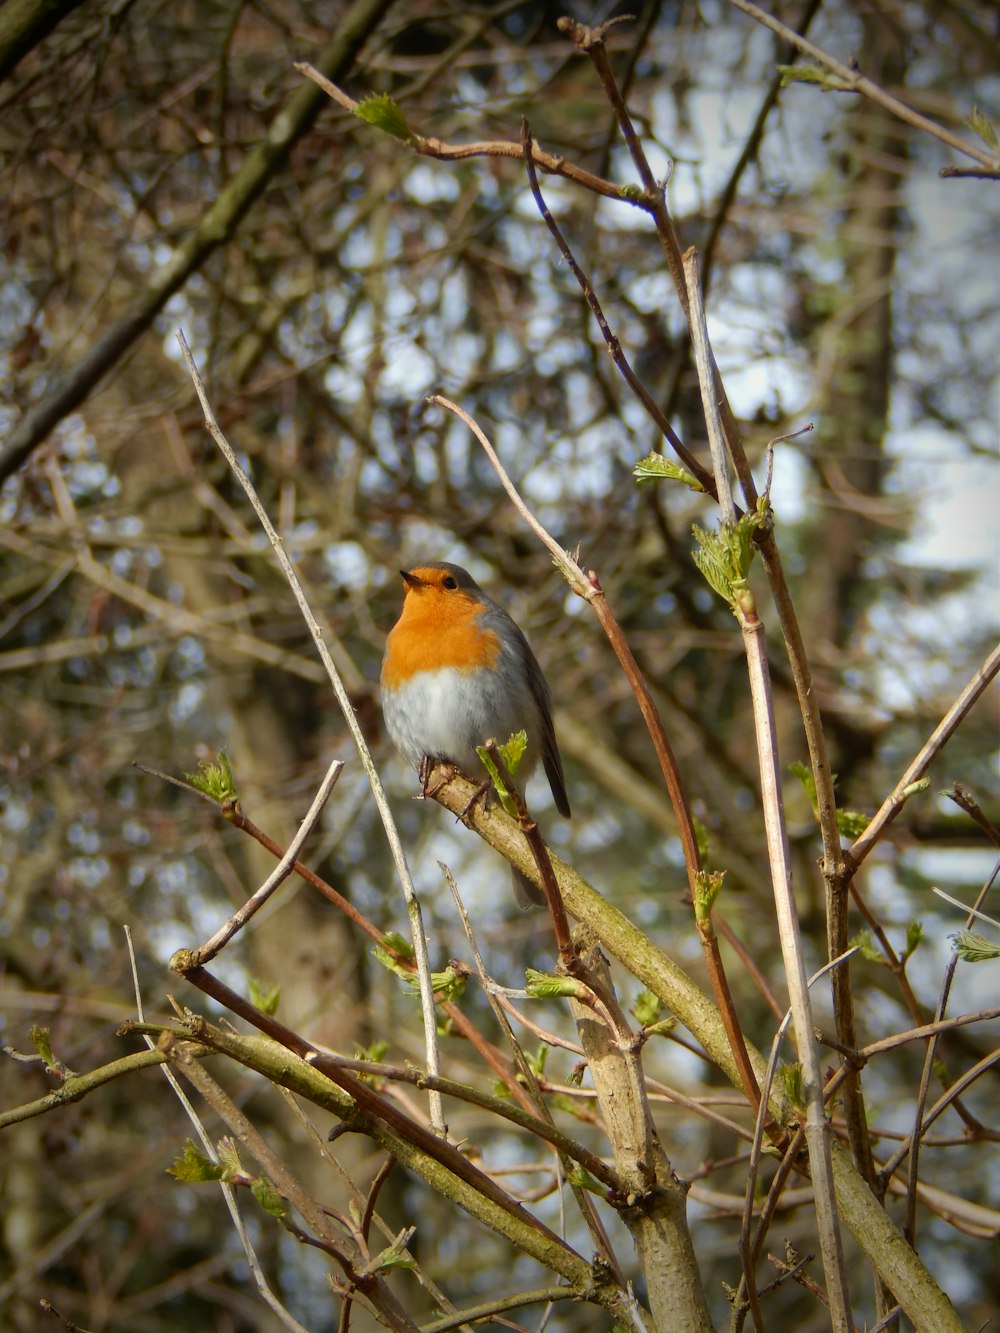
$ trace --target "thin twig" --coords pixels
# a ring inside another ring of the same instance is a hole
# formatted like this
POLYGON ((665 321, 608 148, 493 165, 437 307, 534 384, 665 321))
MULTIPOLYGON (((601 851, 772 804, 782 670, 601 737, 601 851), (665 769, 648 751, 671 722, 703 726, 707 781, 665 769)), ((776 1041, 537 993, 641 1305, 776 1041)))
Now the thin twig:
MULTIPOLYGON (((748 1298, 758 1329, 763 1327, 757 1302, 755 1270, 768 1228, 762 1222, 751 1243, 751 1232, 758 1174, 766 1120, 766 1113, 776 1072, 781 1045, 794 1015, 790 1007, 783 1016, 773 1039, 765 1079, 762 1086, 747 1174, 742 1228, 739 1243, 748 1298)), ((853 947, 848 953, 826 965, 810 977, 807 984, 809 988, 835 967, 847 961, 857 950, 853 947)), ((795 1162, 791 1149, 786 1145, 786 1153, 795 1162)))
POLYGON ((525 802, 504 761, 496 741, 491 741, 485 748, 515 806, 519 826, 527 841, 532 853, 553 924, 553 928, 560 957, 565 966, 569 966, 573 953, 568 920, 545 843, 537 824, 531 816, 525 802))
MULTIPOLYGON (((971 928, 972 921, 980 921, 1000 930, 1000 922, 997 918, 981 911, 976 907, 969 908, 959 899, 945 892, 939 888, 933 887, 932 892, 946 902, 968 913, 967 929, 971 928)), ((980 902, 984 899, 981 892, 976 902, 980 902)), ((995 878, 997 872, 994 868, 993 877, 995 878)))
MULTIPOLYGON (((381 780, 366 742, 350 698, 329 652, 319 625, 306 598, 296 571, 249 477, 217 423, 200 376, 183 332, 178 330, 177 338, 205 416, 206 426, 247 495, 269 540, 315 644, 369 781, 406 902, 419 984, 427 1065, 430 1072, 440 1073, 436 1011, 427 944, 419 901, 416 896, 405 854, 381 780)), ((432 1123, 439 1134, 446 1134, 441 1102, 437 1094, 430 1093, 429 1102, 432 1123)))
POLYGON ((620 1177, 604 1160, 562 1132, 550 1120, 539 1090, 540 1114, 521 1110, 514 1106, 509 1099, 484 1093, 469 1085, 444 1077, 433 1078, 416 1068, 380 1062, 339 1056, 325 1051, 325 1058, 335 1062, 341 1068, 367 1077, 403 1083, 423 1089, 434 1083, 436 1090, 465 1104, 486 1110, 533 1134, 583 1166, 611 1191, 623 1189, 620 1177))
MULTIPOLYGON (((1000 1017, 1000 1006, 963 1014, 949 1019, 942 1019, 881 1039, 862 1048, 858 1053, 858 1059, 866 1061, 877 1055, 913 1041, 922 1040, 958 1028, 981 1022, 990 1022, 1000 1017)), ((879 1130, 884 1138, 886 1131, 879 1130)), ((967 1141, 967 1136, 963 1136, 962 1142, 967 1141)))
MULTIPOLYGON (((429 1130, 377 1092, 333 1057, 322 1051, 272 1016, 258 1009, 204 968, 188 968, 183 951, 171 961, 171 968, 197 987, 303 1060, 347 1094, 366 1117, 384 1125, 392 1132, 440 1164, 491 1202, 523 1224, 527 1224, 542 1238, 557 1245, 567 1255, 572 1254, 571 1248, 547 1227, 518 1204, 484 1171, 477 1167, 450 1142, 429 1130)), ((226 1034, 213 1030, 202 1018, 194 1017, 189 1022, 192 1036, 226 1052, 226 1034)))
POLYGON ((192 953, 199 965, 210 962, 233 936, 242 928, 265 903, 285 879, 291 875, 296 865, 299 852, 319 817, 345 765, 342 760, 334 760, 328 769, 313 801, 290 844, 275 868, 258 890, 221 926, 209 940, 192 953))
POLYGON ((659 406, 636 375, 622 349, 620 341, 610 326, 594 289, 565 239, 559 226, 548 208, 540 189, 533 159, 533 139, 527 120, 522 120, 522 145, 530 189, 540 214, 577 282, 597 322, 613 360, 626 382, 673 450, 707 493, 714 495, 714 483, 711 475, 683 444, 659 406))
MULTIPOLYGON (((303 862, 295 860, 294 871, 342 912, 345 917, 377 944, 391 953, 396 953, 386 940, 385 932, 363 915, 358 908, 303 862)), ((223 803, 223 817, 236 828, 245 832, 279 860, 283 855, 283 848, 260 828, 237 806, 223 803)), ((404 965, 412 965, 412 960, 399 958, 404 965)))
POLYGON ((997 172, 1000 168, 998 157, 961 138, 908 106, 858 70, 842 63, 770 14, 748 0, 730 0, 737 8, 784 39, 809 57, 830 69, 845 86, 843 90, 861 93, 903 121, 937 139, 955 151, 973 159, 989 172, 997 172))
POLYGON ((1000 670, 1000 645, 997 645, 972 677, 908 767, 871 821, 846 854, 845 858, 849 876, 854 873, 880 839, 885 829, 898 813, 910 794, 909 788, 918 781, 960 725, 1000 670))
POLYGON ((300 1239, 315 1243, 339 1263, 350 1281, 361 1290, 389 1327, 404 1333, 419 1333, 417 1327, 392 1292, 384 1278, 367 1271, 368 1257, 353 1236, 344 1235, 327 1209, 308 1192, 232 1099, 196 1060, 181 1042, 169 1041, 165 1046, 173 1063, 222 1119, 259 1165, 276 1189, 304 1218, 313 1236, 294 1232, 300 1239))
MULTIPOLYGON (((938 1037, 935 1033, 927 1042, 916 1104, 914 1126, 909 1142, 909 1152, 907 1213, 903 1231, 912 1246, 915 1242, 918 1167, 921 1137, 939 1112, 933 1113, 924 1119, 924 1108, 934 1065, 938 1037)), ((946 968, 934 1020, 939 1023, 944 1017, 958 960, 957 950, 953 950, 946 968)), ((981 888, 967 919, 967 928, 971 925, 978 910, 990 891, 1000 872, 1000 861, 981 888)), ((946 1090, 939 1102, 949 1105, 958 1097, 963 1089, 963 1081, 960 1079, 946 1090)), ((893 1173, 887 1165, 881 1177, 887 1182, 893 1173)), ((896 1155, 901 1162, 907 1147, 905 1143, 896 1155)), ((898 1164, 894 1159, 893 1172, 898 1164)))
MULTIPOLYGON (((699 891, 700 857, 694 823, 676 760, 651 691, 608 602, 595 571, 584 572, 578 562, 560 547, 524 502, 478 423, 459 406, 439 394, 426 400, 446 408, 466 424, 478 440, 516 510, 550 553, 572 590, 589 603, 599 619, 634 694, 656 754, 677 823, 692 901, 699 891)), ((702 936, 716 996, 743 1086, 752 1107, 757 1103, 757 1084, 730 992, 717 941, 712 934, 702 936)))
MULTIPOLYGON (((521 144, 506 140, 483 141, 464 144, 451 144, 432 137, 423 137, 411 130, 406 145, 420 155, 443 161, 460 161, 478 157, 490 157, 518 159, 522 156, 521 144)), ((600 196, 644 208, 644 202, 632 196, 628 190, 602 178, 562 158, 535 147, 533 151, 533 162, 545 172, 568 179, 600 196)), ((317 85, 342 109, 353 115, 357 113, 359 103, 306 62, 297 62, 294 68, 317 85)))
MULTIPOLYGON (((754 1286, 755 1280, 753 1276, 766 1236, 779 1205, 786 1181, 794 1168, 803 1145, 805 1134, 804 1126, 799 1125, 786 1148, 759 1213, 758 1226, 755 1243, 749 1246, 744 1254, 744 1241, 741 1233, 740 1251, 743 1268, 735 1297, 732 1327, 735 1333, 742 1328, 747 1311, 755 1309, 754 1286)), ((757 1329, 763 1330, 765 1325, 759 1311, 759 1299, 754 1317, 757 1329)))
POLYGON ((694 825, 677 764, 651 692, 611 609, 595 571, 584 571, 577 561, 556 542, 524 502, 488 439, 476 421, 458 405, 441 395, 432 395, 427 401, 445 408, 459 418, 473 433, 483 449, 501 484, 522 519, 550 553, 573 592, 589 603, 600 621, 636 698, 656 753, 678 825, 690 888, 694 893, 700 861, 694 825))
POLYGON ((690 309, 689 320, 693 347, 708 434, 714 474, 717 480, 717 496, 722 524, 735 525, 737 517, 729 476, 730 464, 715 391, 711 351, 708 337, 697 251, 692 246, 682 257, 690 309), (724 475, 727 484, 720 484, 724 475))
POLYGON ((1000 831, 994 823, 988 819, 975 797, 963 787, 961 783, 956 782, 946 794, 948 798, 960 806, 983 831, 995 847, 1000 847, 1000 831))

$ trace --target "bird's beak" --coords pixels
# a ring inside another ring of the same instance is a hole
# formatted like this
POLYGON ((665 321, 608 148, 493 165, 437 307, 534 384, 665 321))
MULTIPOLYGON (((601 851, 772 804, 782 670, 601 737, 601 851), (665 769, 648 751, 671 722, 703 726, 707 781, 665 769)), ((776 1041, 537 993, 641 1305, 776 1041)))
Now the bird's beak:
POLYGON ((425 581, 415 574, 404 570, 399 570, 401 576, 407 589, 425 586, 425 581))

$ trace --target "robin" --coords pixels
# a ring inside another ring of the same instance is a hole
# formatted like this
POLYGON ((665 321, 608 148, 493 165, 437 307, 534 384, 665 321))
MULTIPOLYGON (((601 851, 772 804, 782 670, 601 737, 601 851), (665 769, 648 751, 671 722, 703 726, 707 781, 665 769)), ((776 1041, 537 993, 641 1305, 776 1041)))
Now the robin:
MULTIPOLYGON (((529 741, 520 771, 527 779, 540 757, 559 813, 568 818, 571 814, 552 720, 550 693, 538 663, 522 631, 500 606, 487 596, 467 571, 454 564, 439 562, 400 572, 405 586, 402 613, 389 634, 381 674, 383 711, 388 732, 401 756, 422 771, 429 761, 444 760, 469 775, 480 769, 476 748, 492 737, 502 741, 523 728, 529 741)), ((544 902, 544 896, 523 874, 512 868, 514 892, 522 908, 544 902)))

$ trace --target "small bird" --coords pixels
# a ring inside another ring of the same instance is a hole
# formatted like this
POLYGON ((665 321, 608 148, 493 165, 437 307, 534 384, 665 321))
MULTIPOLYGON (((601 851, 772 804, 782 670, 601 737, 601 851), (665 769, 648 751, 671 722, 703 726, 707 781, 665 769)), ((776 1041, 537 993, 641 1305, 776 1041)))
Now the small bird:
MULTIPOLYGON (((381 674, 383 712, 388 732, 400 754, 421 771, 429 761, 444 760, 471 776, 481 768, 476 749, 492 737, 501 742, 523 728, 529 742, 519 773, 527 779, 540 757, 559 813, 569 818, 570 808, 552 720, 550 691, 525 636, 505 610, 488 597, 464 568, 440 561, 402 572, 404 599, 401 615, 389 634, 381 674)), ((524 908, 544 902, 544 895, 523 874, 512 868, 513 888, 519 904, 524 908)))

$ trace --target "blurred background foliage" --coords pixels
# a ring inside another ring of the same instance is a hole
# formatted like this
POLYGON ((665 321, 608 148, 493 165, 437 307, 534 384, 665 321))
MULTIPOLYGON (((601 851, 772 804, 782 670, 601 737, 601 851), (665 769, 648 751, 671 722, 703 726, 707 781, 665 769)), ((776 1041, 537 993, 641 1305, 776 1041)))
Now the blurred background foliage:
MULTIPOLYGON (((510 985, 550 954, 544 921, 516 914, 503 866, 439 810, 409 801, 416 785, 383 738, 376 686, 383 643, 402 599, 398 569, 442 557, 468 566, 527 630, 552 687, 575 819, 552 819, 541 783, 533 795, 550 842, 696 976, 702 976, 678 844, 641 719, 603 637, 516 516, 467 430, 422 400, 440 391, 476 415, 539 518, 599 576, 657 697, 715 865, 729 869, 721 910, 781 995, 740 636, 691 563, 690 523, 715 523, 712 507, 680 487, 636 484, 632 467, 662 440, 617 376, 596 325, 540 222, 516 160, 431 161, 325 102, 240 222, 4 483, 0 499, 0 1020, 4 1042, 24 1051, 32 1021, 49 1024, 61 1060, 88 1069, 122 1052, 113 1027, 134 1010, 123 922, 133 929, 146 1004, 163 1012, 170 952, 199 940, 268 873, 268 860, 197 800, 133 768, 133 761, 179 774, 226 747, 249 815, 287 843, 332 755, 350 760, 308 860, 384 928, 405 920, 368 790, 296 609, 237 486, 207 436, 173 334, 186 330, 221 424, 247 464, 329 627, 328 640, 386 775, 441 960, 466 951, 436 860, 448 861, 470 905, 493 972, 510 985)), ((857 97, 777 83, 792 54, 722 0, 654 0, 610 35, 611 58, 685 243, 702 247, 712 337, 760 481, 767 441, 812 422, 815 430, 775 449, 773 501, 845 806, 871 813, 995 640, 996 185, 937 177, 949 152, 857 97)), ((67 12, 0 82, 2 432, 48 398, 160 276, 304 83, 292 63, 314 60, 349 16, 336 0, 95 0, 67 12)), ((218 1199, 164 1179, 188 1129, 154 1071, 6 1133, 0 1177, 0 1289, 14 1329, 34 1328, 39 1295, 91 1328, 270 1328, 218 1199)), ((341 81, 350 94, 391 93, 416 132, 452 143, 517 137, 525 115, 540 146, 621 183, 633 172, 594 72, 555 28, 562 5, 409 3, 351 7, 365 39, 341 81)), ((243 990, 250 975, 282 987, 281 1018, 337 1050, 387 1039, 392 1059, 422 1058, 415 1004, 321 900, 292 883, 227 953, 220 972, 243 990)), ((997 15, 988 3, 836 0, 781 7, 783 19, 951 127, 999 95, 997 15)), ((968 896, 992 863, 982 835, 937 791, 959 779, 987 804, 995 792, 996 696, 950 744, 923 795, 865 869, 860 886, 899 950, 907 922, 920 916, 929 939, 910 967, 928 1013, 958 917, 927 894, 931 882, 968 896)), ((705 457, 705 425, 680 313, 645 214, 543 175, 542 187, 637 371, 688 445, 705 457)), ((418 1255, 456 1300, 470 1299, 510 1256, 396 1175, 381 1200, 398 1225, 419 1208, 418 1255)), ((324 1263, 252 1216, 274 1286, 311 1329, 335 1328, 324 1263)), ((931 1222, 930 1262, 974 1326, 989 1308, 988 1245, 931 1222)), ((818 840, 806 796, 788 779, 798 898, 817 966, 825 950, 818 840)), ((733 1150, 725 1131, 665 1108, 661 1128, 680 1171, 693 1176, 733 1150)), ((857 963, 860 1025, 867 1040, 911 1022, 889 969, 857 963)), ((869 1087, 872 1121, 889 1132, 905 1128, 921 1055, 904 1050, 869 1087)), ((232 1089, 312 1178, 324 1168, 285 1106, 247 1077, 232 1089)), ((696 1242, 713 1302, 739 1274, 728 1231, 695 1196, 696 1242)), ((989 1146, 925 1155, 926 1174, 987 1203, 989 1146)), ((694 1094, 740 1100, 684 1048, 664 1042, 649 1067, 694 1094)), ((786 763, 806 755, 773 614, 766 604, 786 763)), ((737 995, 748 1036, 766 1047, 774 1018, 742 971, 737 995)), ((46 1075, 5 1060, 0 1076, 5 1107, 43 1094, 46 1075)), ((778 1295, 785 1327, 823 1327, 807 1296, 778 1295)), ((967 981, 958 1005, 985 1003, 987 978, 967 981)), ((361 1182, 374 1168, 358 1146, 344 1158, 361 1182)), ((955 1037, 957 1065, 975 1060, 976 1038, 955 1037)), ((448 1065, 483 1077, 458 1042, 448 1065)), ((739 1163, 709 1183, 739 1193, 739 1163)), ((460 1111, 451 1126, 475 1138, 477 1117, 460 1111)), ((592 23, 609 13, 581 3, 573 16, 592 23)), ((573 1062, 562 1052, 548 1074, 565 1080, 573 1062)))

